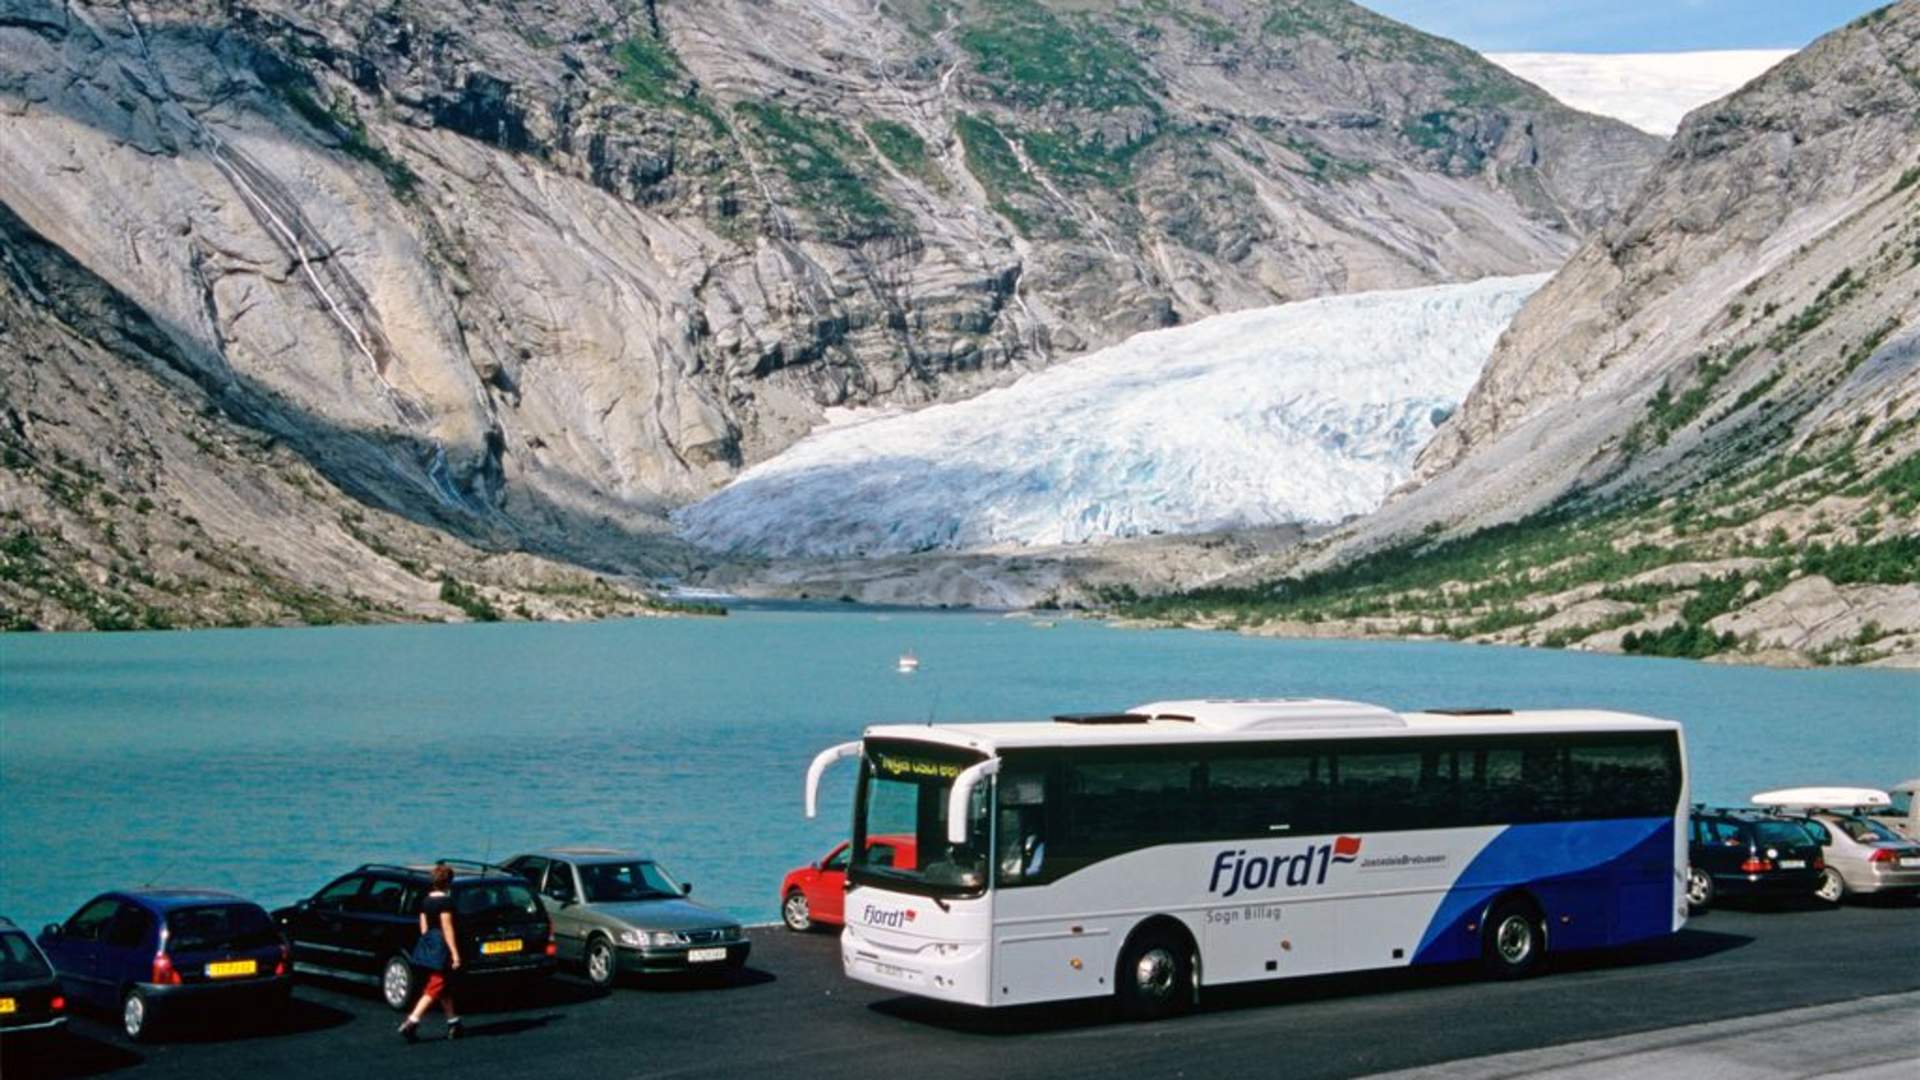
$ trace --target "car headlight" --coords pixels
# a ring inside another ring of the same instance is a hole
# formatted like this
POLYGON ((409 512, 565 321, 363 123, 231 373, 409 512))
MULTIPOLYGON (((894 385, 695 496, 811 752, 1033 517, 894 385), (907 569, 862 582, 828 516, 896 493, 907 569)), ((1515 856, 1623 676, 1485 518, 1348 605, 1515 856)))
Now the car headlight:
POLYGON ((619 940, 622 945, 638 947, 649 944, 647 932, 633 929, 624 929, 619 932, 619 940))
POLYGON ((737 942, 742 940, 743 934, 742 928, 737 925, 733 925, 722 928, 721 935, 721 940, 729 942, 737 942))
POLYGON ((672 947, 684 944, 686 939, 678 932, 674 931, 641 931, 643 944, 654 947, 672 947))

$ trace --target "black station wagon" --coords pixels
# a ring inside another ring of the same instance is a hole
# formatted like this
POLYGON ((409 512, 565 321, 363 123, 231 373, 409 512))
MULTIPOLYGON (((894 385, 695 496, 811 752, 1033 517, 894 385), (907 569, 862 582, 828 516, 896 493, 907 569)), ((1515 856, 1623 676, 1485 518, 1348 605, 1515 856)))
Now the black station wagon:
POLYGON ((1825 866, 1819 841, 1809 830, 1798 822, 1751 811, 1695 807, 1692 812, 1687 899, 1694 909, 1706 909, 1722 898, 1738 896, 1812 897, 1821 883, 1825 866))
MULTIPOLYGON (((419 917, 433 867, 366 864, 328 884, 308 899, 274 913, 291 944, 294 972, 377 986, 388 1005, 398 1011, 409 1006, 424 978, 408 958, 419 937, 419 917)), ((457 872, 451 888, 465 985, 481 990, 526 991, 556 970, 552 925, 543 905, 520 876, 490 864, 445 860, 457 872)))

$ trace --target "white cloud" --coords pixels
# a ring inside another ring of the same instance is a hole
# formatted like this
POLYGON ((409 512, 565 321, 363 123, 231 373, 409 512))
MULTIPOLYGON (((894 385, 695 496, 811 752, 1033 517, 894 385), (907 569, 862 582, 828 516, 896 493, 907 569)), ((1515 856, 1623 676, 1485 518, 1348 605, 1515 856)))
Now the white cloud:
POLYGON ((1643 130, 1665 136, 1672 135, 1687 112, 1729 94, 1791 54, 1791 50, 1722 50, 1698 52, 1593 54, 1581 53, 1492 53, 1487 59, 1538 85, 1573 108, 1621 120, 1643 130))

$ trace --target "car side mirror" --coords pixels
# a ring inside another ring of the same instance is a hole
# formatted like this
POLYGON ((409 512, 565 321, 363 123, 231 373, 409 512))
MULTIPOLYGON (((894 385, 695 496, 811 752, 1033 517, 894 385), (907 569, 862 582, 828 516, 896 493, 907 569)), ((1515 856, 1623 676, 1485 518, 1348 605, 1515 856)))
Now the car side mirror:
POLYGON ((819 860, 815 860, 810 863, 810 869, 817 871, 821 870, 824 864, 819 860))
POLYGON ((692 891, 692 884, 689 882, 682 882, 680 889, 682 895, 690 895, 692 891))
POLYGON ((64 934, 64 927, 58 923, 49 923, 43 929, 43 936, 54 939, 61 938, 64 934))

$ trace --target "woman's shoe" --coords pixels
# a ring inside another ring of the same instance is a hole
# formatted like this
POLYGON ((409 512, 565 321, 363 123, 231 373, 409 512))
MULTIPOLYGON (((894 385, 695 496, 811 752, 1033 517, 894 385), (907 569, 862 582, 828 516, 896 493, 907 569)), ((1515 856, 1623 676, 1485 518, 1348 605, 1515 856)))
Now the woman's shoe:
POLYGON ((463 1034, 463 1028, 462 1021, 456 1019, 448 1021, 446 1039, 453 1040, 461 1038, 463 1034))
POLYGON ((407 1018, 397 1029, 398 1034, 407 1042, 411 1044, 418 1041, 418 1022, 407 1018))

